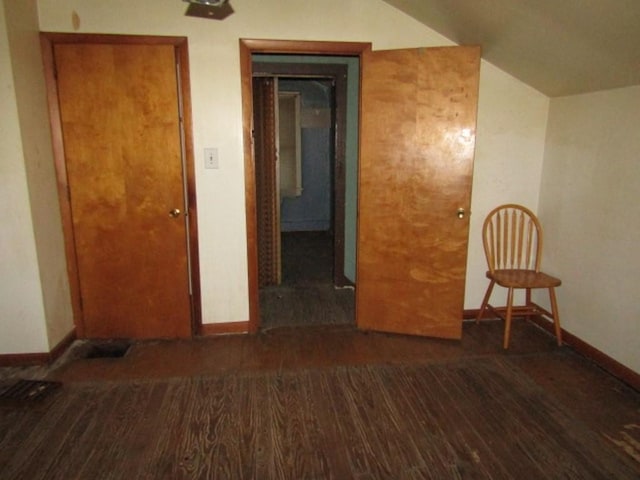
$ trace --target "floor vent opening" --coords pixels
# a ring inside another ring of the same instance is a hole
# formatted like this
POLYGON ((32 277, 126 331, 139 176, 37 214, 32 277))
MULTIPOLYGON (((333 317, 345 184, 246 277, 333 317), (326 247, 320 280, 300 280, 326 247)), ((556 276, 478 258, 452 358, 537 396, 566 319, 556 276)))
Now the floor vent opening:
POLYGON ((92 344, 83 357, 88 359, 95 358, 120 358, 126 355, 131 345, 128 341, 110 341, 108 342, 104 342, 92 344))

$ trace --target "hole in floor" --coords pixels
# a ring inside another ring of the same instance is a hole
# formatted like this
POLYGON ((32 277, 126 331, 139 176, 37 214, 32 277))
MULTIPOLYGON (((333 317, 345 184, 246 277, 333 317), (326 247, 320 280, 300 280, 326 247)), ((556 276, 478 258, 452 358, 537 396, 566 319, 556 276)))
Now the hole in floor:
POLYGON ((101 342, 91 343, 83 357, 88 359, 95 358, 120 358, 125 356, 131 345, 129 341, 110 341, 106 342, 101 342))

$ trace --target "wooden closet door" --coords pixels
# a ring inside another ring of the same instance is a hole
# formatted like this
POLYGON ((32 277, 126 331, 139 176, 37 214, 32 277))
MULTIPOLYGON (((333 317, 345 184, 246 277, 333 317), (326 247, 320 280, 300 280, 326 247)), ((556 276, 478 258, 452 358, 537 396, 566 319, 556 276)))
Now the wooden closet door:
POLYGON ((480 51, 475 47, 445 47, 369 52, 364 53, 362 65, 361 146, 359 173, 359 205, 356 313, 358 327, 365 329, 448 338, 461 338, 469 221, 468 214, 470 203, 479 79, 480 51))
POLYGON ((188 273, 184 189, 175 52, 173 45, 62 43, 54 46, 58 99, 63 138, 82 311, 82 336, 90 338, 111 338, 188 337, 192 332, 188 273))

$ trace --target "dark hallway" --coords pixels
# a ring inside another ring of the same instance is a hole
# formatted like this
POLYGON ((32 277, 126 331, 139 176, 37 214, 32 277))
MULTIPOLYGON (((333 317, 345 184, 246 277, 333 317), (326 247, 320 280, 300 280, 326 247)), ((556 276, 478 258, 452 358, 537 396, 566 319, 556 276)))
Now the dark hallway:
POLYGON ((262 288, 260 292, 261 326, 263 330, 285 326, 303 326, 333 324, 354 324, 354 290, 350 288, 336 289, 333 284, 333 237, 330 232, 315 231, 317 232, 282 232, 282 285, 262 288))

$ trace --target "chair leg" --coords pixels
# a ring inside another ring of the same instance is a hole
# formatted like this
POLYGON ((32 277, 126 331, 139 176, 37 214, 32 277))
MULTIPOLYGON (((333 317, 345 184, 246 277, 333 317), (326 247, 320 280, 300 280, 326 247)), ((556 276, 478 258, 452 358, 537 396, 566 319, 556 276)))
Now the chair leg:
POLYGON ((562 335, 556 296, 555 292, 555 288, 551 287, 553 288, 549 288, 549 293, 551 306, 551 310, 553 315, 553 319, 557 341, 558 346, 562 346, 562 335))
POLYGON ((510 336, 512 315, 514 289, 509 287, 507 297, 507 305, 505 319, 505 327, 503 345, 503 349, 508 349, 510 336))
POLYGON ((480 323, 479 322, 483 316, 486 309, 493 289, 495 284, 495 280, 491 280, 491 281, 487 289, 480 309, 476 318, 476 323, 480 323))

